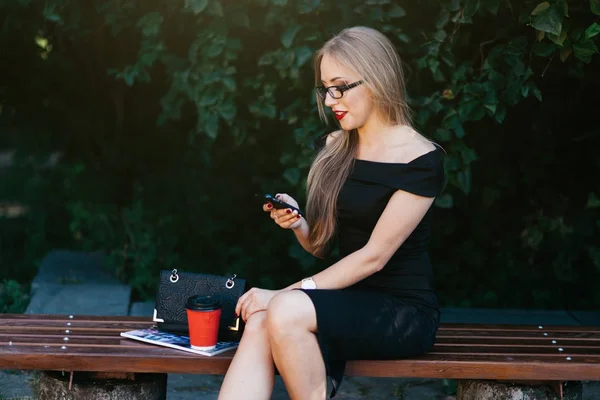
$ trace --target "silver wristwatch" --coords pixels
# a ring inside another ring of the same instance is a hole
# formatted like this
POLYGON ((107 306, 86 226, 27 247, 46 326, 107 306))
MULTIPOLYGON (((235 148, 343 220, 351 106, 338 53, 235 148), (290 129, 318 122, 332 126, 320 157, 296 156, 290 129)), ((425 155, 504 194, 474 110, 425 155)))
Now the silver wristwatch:
POLYGON ((313 277, 310 277, 302 279, 301 286, 302 289, 316 289, 317 287, 315 281, 311 278, 313 277))

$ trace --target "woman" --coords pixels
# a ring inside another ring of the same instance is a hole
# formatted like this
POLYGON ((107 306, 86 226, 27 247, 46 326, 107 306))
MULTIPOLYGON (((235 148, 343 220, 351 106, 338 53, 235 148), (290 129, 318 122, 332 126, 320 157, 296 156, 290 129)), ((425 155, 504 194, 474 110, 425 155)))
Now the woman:
MULTIPOLYGON (((325 399, 328 375, 332 380, 332 398, 342 379, 346 359, 394 359, 422 354, 433 345, 439 322, 437 296, 432 286, 433 276, 427 249, 431 216, 429 208, 444 186, 443 151, 410 127, 400 59, 390 41, 378 31, 368 28, 357 27, 344 30, 327 42, 315 57, 317 94, 321 117, 325 115, 324 107, 329 107, 342 128, 319 141, 319 151, 308 174, 306 220, 290 210, 275 210, 270 203, 262 207, 280 227, 293 230, 302 247, 315 256, 322 256, 332 241, 338 239, 340 260, 317 274, 278 291, 253 288, 240 298, 235 311, 246 321, 244 334, 221 388, 219 399, 269 399, 273 390, 275 366, 281 375, 291 399, 325 399)), ((298 203, 286 194, 279 194, 280 199, 296 207, 298 203)))

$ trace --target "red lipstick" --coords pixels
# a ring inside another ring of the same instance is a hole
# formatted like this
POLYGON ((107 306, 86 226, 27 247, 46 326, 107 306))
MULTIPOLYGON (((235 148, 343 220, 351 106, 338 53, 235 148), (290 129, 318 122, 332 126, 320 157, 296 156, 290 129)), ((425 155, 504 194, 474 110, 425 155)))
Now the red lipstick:
POLYGON ((334 111, 335 116, 337 120, 340 120, 344 118, 344 116, 348 113, 345 111, 334 111))

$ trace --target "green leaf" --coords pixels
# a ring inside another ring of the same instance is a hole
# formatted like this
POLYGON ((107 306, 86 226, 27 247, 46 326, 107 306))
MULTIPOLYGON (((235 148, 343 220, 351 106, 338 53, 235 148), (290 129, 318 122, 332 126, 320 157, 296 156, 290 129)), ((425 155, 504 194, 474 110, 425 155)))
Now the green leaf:
POLYGON ((500 124, 502 124, 505 118, 506 114, 506 109, 505 107, 501 107, 496 111, 495 116, 495 120, 500 124))
POLYGON ((560 35, 558 36, 552 34, 548 34, 548 38, 553 42, 558 45, 562 47, 567 37, 567 33, 566 29, 563 28, 560 35))
POLYGON ((592 39, 586 39, 573 44, 573 52, 576 57, 581 60, 585 62, 589 62, 590 57, 594 54, 598 53, 598 49, 592 39))
POLYGON ((597 14, 595 15, 600 15, 600 0, 590 0, 590 6, 592 13, 597 14))
POLYGON ((458 111, 460 116, 463 121, 474 120, 479 120, 484 117, 485 113, 485 109, 484 108, 479 100, 470 100, 460 103, 458 111))
POLYGON ((306 46, 302 46, 297 48, 296 48, 295 52, 296 66, 300 68, 301 67, 309 60, 311 59, 313 53, 312 49, 306 46))
POLYGON ((553 54, 555 52, 556 48, 554 44, 546 41, 542 42, 538 42, 534 43, 533 48, 533 53, 538 56, 546 58, 553 54))
POLYGON ((600 24, 597 23, 597 22, 593 22, 586 30, 585 33, 585 37, 588 39, 600 34, 600 24))
POLYGON ((136 69, 131 66, 127 66, 129 67, 126 67, 122 74, 125 83, 129 86, 133 86, 137 73, 136 69))
POLYGON ((485 0, 483 4, 486 10, 490 12, 491 14, 495 16, 498 12, 500 4, 500 0, 485 0))
POLYGON ((62 22, 61 16, 57 14, 55 9, 56 5, 54 4, 50 4, 46 3, 43 10, 43 14, 44 18, 52 22, 58 23, 62 22))
POLYGON ((204 120, 203 129, 205 134, 212 139, 216 139, 216 138, 218 134, 218 124, 219 120, 218 115, 214 113, 210 113, 209 115, 205 116, 204 120))
POLYGON ((234 118, 235 118, 236 112, 236 108, 232 100, 224 103, 218 108, 218 112, 221 117, 222 118, 230 124, 232 123, 234 118))
POLYGON ((220 17, 224 17, 223 9, 221 4, 220 1, 216 0, 211 0, 207 11, 212 15, 220 17))
POLYGON ((405 16, 406 14, 405 10, 400 6, 396 4, 393 4, 390 9, 386 14, 389 18, 400 18, 405 16))
POLYGON ((478 11, 480 6, 480 4, 479 0, 467 0, 464 9, 464 14, 467 16, 471 17, 475 15, 478 11))
POLYGON ((235 81, 233 78, 229 77, 224 77, 221 82, 225 86, 228 91, 232 92, 236 91, 237 86, 235 81))
POLYGON ((437 41, 442 42, 447 38, 447 34, 445 30, 437 30, 434 35, 434 39, 437 41))
POLYGON ((564 17, 569 17, 568 8, 567 0, 557 0, 555 6, 556 4, 556 6, 564 17))
POLYGON ((283 176, 290 184, 295 185, 299 182, 300 176, 300 170, 297 168, 288 168, 284 171, 283 176))
POLYGON ((435 205, 440 208, 449 209, 453 207, 453 198, 451 194, 445 193, 435 199, 435 205))
POLYGON ((492 115, 494 115, 496 113, 497 105, 495 104, 485 104, 484 107, 488 110, 489 110, 492 115))
POLYGON ((186 0, 186 8, 190 7, 194 14, 198 14, 205 10, 209 3, 209 0, 186 0))
POLYGON ((532 25, 535 29, 557 35, 561 35, 563 15, 558 7, 550 6, 539 7, 543 4, 548 3, 546 2, 539 4, 532 14, 533 16, 532 21, 532 25))
POLYGON ((269 52, 264 54, 259 58, 258 63, 259 66, 269 65, 273 64, 275 60, 275 56, 273 52, 269 52))
POLYGON ((210 91, 204 91, 200 97, 197 103, 199 106, 204 107, 216 104, 218 100, 218 96, 213 89, 210 91))
POLYGON ((560 54, 560 58, 562 62, 565 62, 572 52, 572 48, 570 46, 569 48, 565 48, 561 49, 560 54))
POLYGON ((588 254, 592 262, 600 273, 600 248, 592 246, 591 246, 587 248, 588 254))
POLYGON ((438 128, 433 134, 435 140, 442 141, 449 141, 452 139, 452 135, 451 131, 442 128, 438 128))
POLYGON ((532 12, 531 15, 538 15, 542 12, 550 8, 550 4, 548 1, 544 1, 546 2, 539 3, 532 12))
POLYGON ((436 22, 436 27, 437 29, 441 29, 446 26, 449 20, 450 16, 450 12, 446 10, 442 10, 439 15, 436 22))
POLYGON ((448 10, 452 12, 460 10, 461 6, 461 1, 459 0, 451 0, 450 4, 448 6, 448 10))
POLYGON ((410 43, 410 38, 407 34, 401 33, 399 34, 397 34, 397 38, 404 43, 410 43))
POLYGON ((289 25, 282 34, 281 37, 281 42, 285 48, 290 48, 296 35, 301 29, 300 25, 295 24, 293 25, 289 25))
POLYGON ((592 193, 589 194, 586 206, 585 207, 589 209, 590 208, 596 208, 600 207, 600 200, 596 195, 596 194, 592 192, 592 193))
POLYGON ((537 86, 535 86, 531 88, 531 89, 535 97, 541 102, 542 100, 542 94, 540 90, 537 86))
POLYGON ((147 14, 141 18, 138 22, 138 27, 140 27, 144 36, 148 37, 152 37, 157 36, 160 30, 161 25, 164 19, 163 16, 156 12, 152 12, 147 14))

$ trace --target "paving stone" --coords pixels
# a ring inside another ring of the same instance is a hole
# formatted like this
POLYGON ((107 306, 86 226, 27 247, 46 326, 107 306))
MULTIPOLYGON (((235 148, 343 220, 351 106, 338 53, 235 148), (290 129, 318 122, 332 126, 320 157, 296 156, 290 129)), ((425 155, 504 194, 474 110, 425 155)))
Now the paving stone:
POLYGON ((34 290, 25 314, 58 314, 91 315, 124 316, 128 314, 131 287, 127 285, 117 284, 45 284, 34 290))
POLYGON ((600 326, 600 311, 574 311, 569 314, 578 321, 581 325, 588 326, 600 326))
POLYGON ((107 270, 104 266, 103 262, 104 256, 99 252, 92 253, 64 250, 53 250, 44 259, 41 264, 37 274, 32 283, 32 289, 34 290, 45 284, 122 284, 111 271, 107 270))
POLYGON ((31 371, 0 371, 0 399, 7 400, 17 399, 22 400, 34 400, 32 387, 30 383, 33 379, 37 379, 38 373, 31 371))
POLYGON ((36 276, 32 282, 31 299, 26 311, 27 314, 61 314, 121 316, 128 315, 131 292, 131 286, 123 284, 111 273, 104 269, 102 254, 61 250, 53 250, 45 257, 36 276))
POLYGON ((136 302, 132 303, 129 313, 130 316, 150 317, 153 316, 154 307, 155 303, 154 301, 148 301, 144 302, 136 302))

